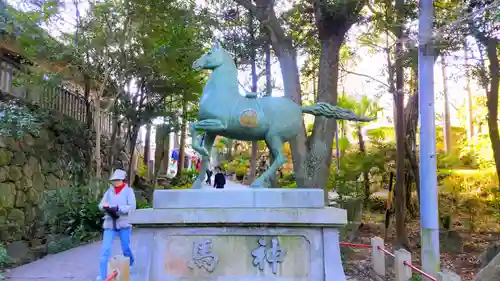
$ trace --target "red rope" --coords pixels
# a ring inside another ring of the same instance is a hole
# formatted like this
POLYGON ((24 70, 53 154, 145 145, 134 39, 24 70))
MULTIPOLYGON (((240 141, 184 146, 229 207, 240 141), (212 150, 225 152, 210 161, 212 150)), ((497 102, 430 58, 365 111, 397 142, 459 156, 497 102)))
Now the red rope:
POLYGON ((107 277, 104 281, 110 281, 114 279, 115 279, 118 274, 118 271, 114 270, 116 271, 113 271, 113 273, 107 277))
POLYGON ((377 246, 377 249, 380 250, 386 254, 392 256, 394 259, 395 255, 385 249, 380 247, 381 246, 377 246))
POLYGON ((339 244, 343 246, 351 247, 366 248, 370 248, 373 246, 366 244, 351 243, 345 242, 340 242, 339 244))
POLYGON ((429 274, 412 265, 413 264, 408 264, 405 260, 403 263, 404 265, 409 267, 420 274, 430 279, 430 280, 437 281, 437 279, 429 274))

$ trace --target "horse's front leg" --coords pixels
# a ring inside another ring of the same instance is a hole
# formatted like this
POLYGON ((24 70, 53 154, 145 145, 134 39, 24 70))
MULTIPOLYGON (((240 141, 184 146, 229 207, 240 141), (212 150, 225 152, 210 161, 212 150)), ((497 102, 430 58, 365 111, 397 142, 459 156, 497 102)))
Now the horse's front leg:
POLYGON ((192 141, 192 145, 191 145, 193 149, 194 150, 199 153, 203 155, 204 151, 202 150, 205 149, 201 146, 201 142, 198 142, 198 138, 199 136, 198 132, 195 127, 196 123, 192 123, 190 127, 190 132, 192 141))
MULTIPOLYGON (((226 125, 220 120, 216 119, 206 119, 193 123, 191 126, 191 136, 197 136, 199 131, 204 131, 208 134, 213 134, 214 136, 218 134, 226 129, 226 125)), ((193 142, 192 148, 199 153, 204 156, 209 156, 209 151, 204 147, 199 144, 193 142)))
POLYGON ((287 161, 282 149, 284 144, 280 136, 266 136, 266 143, 270 152, 272 155, 272 163, 268 169, 256 180, 249 186, 252 188, 265 188, 269 187, 269 181, 273 175, 275 175, 278 169, 287 161))
POLYGON ((215 134, 206 133, 203 144, 203 148, 208 152, 208 156, 204 155, 202 157, 202 165, 196 180, 193 184, 191 188, 196 189, 202 188, 205 178, 207 169, 210 159, 210 153, 212 149, 216 136, 215 134))

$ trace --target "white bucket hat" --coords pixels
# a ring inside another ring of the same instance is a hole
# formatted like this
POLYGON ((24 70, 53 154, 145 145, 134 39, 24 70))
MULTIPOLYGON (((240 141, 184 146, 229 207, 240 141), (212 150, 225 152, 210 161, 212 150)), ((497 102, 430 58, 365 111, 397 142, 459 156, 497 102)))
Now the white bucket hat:
POLYGON ((109 179, 110 181, 117 180, 125 180, 126 176, 126 172, 125 171, 120 169, 116 169, 109 179))

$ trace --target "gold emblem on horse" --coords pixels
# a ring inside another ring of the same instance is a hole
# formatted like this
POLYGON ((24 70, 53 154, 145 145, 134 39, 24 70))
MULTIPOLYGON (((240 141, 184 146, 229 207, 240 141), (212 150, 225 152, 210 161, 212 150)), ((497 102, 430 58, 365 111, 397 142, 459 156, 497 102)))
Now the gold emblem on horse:
POLYGON ((251 109, 245 109, 242 114, 240 114, 239 118, 239 122, 243 127, 252 128, 256 127, 258 124, 258 114, 255 110, 251 109))

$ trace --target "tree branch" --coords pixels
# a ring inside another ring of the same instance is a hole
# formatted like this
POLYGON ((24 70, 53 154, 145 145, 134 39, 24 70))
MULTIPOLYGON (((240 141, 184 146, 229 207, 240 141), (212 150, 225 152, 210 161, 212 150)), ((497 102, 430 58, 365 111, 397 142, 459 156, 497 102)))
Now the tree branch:
POLYGON ((346 73, 358 76, 364 77, 379 83, 388 88, 390 88, 388 84, 378 79, 366 74, 360 73, 355 72, 347 70, 343 67, 341 67, 341 71, 346 72, 346 73))

